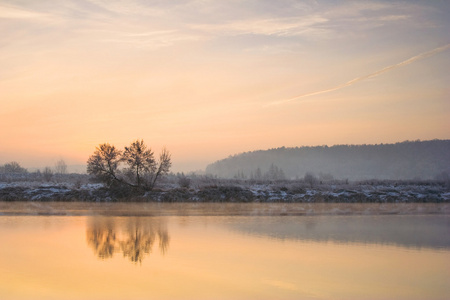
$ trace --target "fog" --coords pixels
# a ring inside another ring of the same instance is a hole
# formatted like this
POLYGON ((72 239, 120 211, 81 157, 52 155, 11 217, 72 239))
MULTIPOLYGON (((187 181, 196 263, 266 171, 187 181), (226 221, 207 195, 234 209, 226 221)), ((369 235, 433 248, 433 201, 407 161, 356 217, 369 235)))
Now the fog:
POLYGON ((365 216, 328 216, 319 217, 309 217, 297 218, 291 217, 291 223, 287 222, 285 218, 254 218, 248 219, 244 222, 230 225, 234 230, 256 236, 267 236, 278 239, 308 240, 322 242, 353 243, 367 243, 395 245, 404 247, 446 249, 450 248, 450 239, 448 233, 450 223, 448 217, 435 215, 431 216, 398 216, 394 217, 387 215, 365 216))
POLYGON ((361 145, 346 145, 287 148, 283 147, 274 149, 248 152, 226 158, 207 166, 206 173, 225 178, 253 178, 274 176, 274 172, 289 179, 303 178, 307 172, 325 180, 334 179, 366 180, 371 179, 435 179, 450 174, 450 140, 434 140, 430 141, 409 141, 393 144, 361 145))

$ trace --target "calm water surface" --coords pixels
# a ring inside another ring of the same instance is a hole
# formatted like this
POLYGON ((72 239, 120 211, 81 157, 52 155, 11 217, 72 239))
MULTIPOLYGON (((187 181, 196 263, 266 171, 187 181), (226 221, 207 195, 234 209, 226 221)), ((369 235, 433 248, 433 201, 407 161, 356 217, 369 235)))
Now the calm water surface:
POLYGON ((381 209, 373 206, 311 206, 291 205, 192 205, 122 204, 0 203, 0 299, 448 299, 450 294, 450 214, 422 214, 430 208, 392 206, 381 209))

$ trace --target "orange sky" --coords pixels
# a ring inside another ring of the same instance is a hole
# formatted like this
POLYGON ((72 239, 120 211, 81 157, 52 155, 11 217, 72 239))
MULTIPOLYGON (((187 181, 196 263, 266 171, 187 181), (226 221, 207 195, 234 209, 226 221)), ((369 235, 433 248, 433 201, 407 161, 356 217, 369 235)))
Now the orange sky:
POLYGON ((52 165, 62 157, 69 166, 84 164, 97 145, 106 142, 122 147, 137 139, 143 139, 157 154, 164 145, 172 152, 174 172, 202 169, 209 163, 235 153, 284 146, 384 143, 421 139, 450 139, 450 73, 449 3, 442 1, 348 1, 336 3, 329 1, 182 1, 147 4, 137 1, 70 0, 62 2, 0 0, 0 164, 14 160, 29 168, 52 165))

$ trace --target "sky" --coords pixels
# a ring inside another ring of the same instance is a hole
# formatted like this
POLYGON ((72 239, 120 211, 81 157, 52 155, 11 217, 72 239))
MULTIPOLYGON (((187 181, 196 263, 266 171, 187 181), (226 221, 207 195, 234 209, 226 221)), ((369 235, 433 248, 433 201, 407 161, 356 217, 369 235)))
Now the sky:
POLYGON ((256 1, 188 0, 158 1, 130 0, 126 1, 106 0, 0 0, 0 165, 14 160, 28 168, 42 168, 62 159, 69 165, 83 165, 98 145, 106 142, 121 148, 140 138, 157 154, 165 147, 171 152, 174 172, 201 170, 214 161, 242 152, 272 148, 321 145, 393 143, 408 140, 450 139, 450 1, 322 1, 266 0, 256 1))

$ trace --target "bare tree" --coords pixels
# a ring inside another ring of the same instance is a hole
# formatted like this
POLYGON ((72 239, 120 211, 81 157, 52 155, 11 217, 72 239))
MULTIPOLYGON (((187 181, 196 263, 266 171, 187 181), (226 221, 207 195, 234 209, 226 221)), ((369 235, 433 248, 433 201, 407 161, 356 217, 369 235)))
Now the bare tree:
POLYGON ((178 183, 180 187, 185 188, 189 188, 191 183, 191 179, 184 175, 186 174, 182 173, 181 174, 177 174, 178 179, 178 183))
POLYGON ((121 182, 122 180, 117 177, 118 173, 118 167, 121 160, 121 156, 122 152, 111 145, 107 143, 99 145, 93 155, 88 158, 87 165, 88 163, 87 170, 88 174, 94 175, 104 182, 110 187, 114 182, 121 182))
POLYGON ((66 174, 67 170, 67 166, 64 160, 61 159, 57 161, 55 165, 55 173, 60 174, 66 174))
POLYGON ((42 173, 42 177, 43 176, 45 181, 49 182, 51 180, 53 176, 53 172, 51 168, 49 167, 45 167, 42 173))
POLYGON ((158 161, 154 160, 154 155, 151 149, 146 146, 143 140, 135 140, 129 147, 125 147, 123 152, 108 144, 103 144, 98 147, 92 156, 88 159, 88 173, 97 177, 106 183, 110 186, 114 183, 119 183, 134 188, 145 190, 151 190, 154 186, 158 178, 169 173, 171 165, 171 154, 164 148, 161 153, 158 161), (119 163, 123 163, 128 166, 121 170, 119 168, 119 163))
POLYGON ((265 173, 264 177, 269 180, 285 180, 285 175, 283 170, 277 166, 272 163, 268 171, 268 172, 265 173))
POLYGON ((171 155, 167 149, 165 148, 164 147, 160 155, 159 160, 158 168, 155 175, 152 183, 151 188, 153 188, 157 179, 159 176, 163 176, 168 174, 171 166, 172 165, 171 160, 171 155))
POLYGON ((27 170, 25 168, 21 167, 19 163, 15 161, 12 161, 12 162, 4 164, 3 166, 0 166, 0 173, 10 173, 23 174, 27 173, 27 170))
POLYGON ((256 170, 255 169, 254 179, 259 180, 261 180, 263 177, 262 172, 259 166, 258 166, 256 170))
POLYGON ((154 158, 153 152, 144 144, 143 140, 135 140, 129 147, 125 147, 122 157, 123 160, 129 167, 127 171, 128 177, 131 181, 130 185, 131 184, 137 187, 146 187, 150 186, 152 182, 153 176, 156 170, 156 162, 154 158))
POLYGON ((309 172, 307 172, 304 177, 304 181, 309 184, 311 188, 318 183, 318 179, 317 178, 313 173, 309 172))

